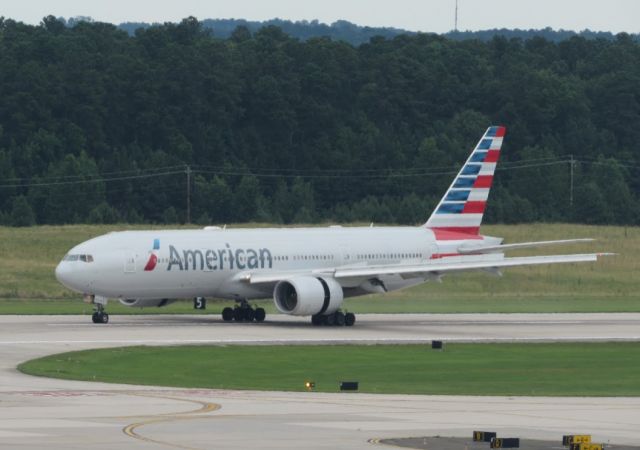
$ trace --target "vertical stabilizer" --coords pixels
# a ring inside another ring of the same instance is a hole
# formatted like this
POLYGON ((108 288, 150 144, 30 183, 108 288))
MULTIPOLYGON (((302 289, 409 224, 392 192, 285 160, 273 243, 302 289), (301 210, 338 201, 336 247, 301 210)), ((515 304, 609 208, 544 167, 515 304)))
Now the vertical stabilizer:
POLYGON ((427 222, 425 226, 434 230, 478 235, 492 182, 506 128, 502 126, 490 126, 473 151, 427 222))

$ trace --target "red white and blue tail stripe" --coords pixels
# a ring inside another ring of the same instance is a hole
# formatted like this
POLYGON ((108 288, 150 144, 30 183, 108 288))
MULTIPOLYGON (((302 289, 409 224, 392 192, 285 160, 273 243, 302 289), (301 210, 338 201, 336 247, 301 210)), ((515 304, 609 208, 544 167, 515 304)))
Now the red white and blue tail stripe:
POLYGON ((470 235, 478 235, 498 159, 506 128, 501 126, 490 126, 471 154, 431 216, 424 226, 436 231, 445 232, 462 233, 470 235))

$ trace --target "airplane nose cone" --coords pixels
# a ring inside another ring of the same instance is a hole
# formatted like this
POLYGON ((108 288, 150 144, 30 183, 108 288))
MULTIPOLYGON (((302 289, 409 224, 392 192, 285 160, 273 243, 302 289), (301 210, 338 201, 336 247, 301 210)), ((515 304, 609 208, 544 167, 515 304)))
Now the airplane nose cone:
POLYGON ((61 261, 57 266, 55 270, 55 276, 58 281, 65 286, 69 288, 70 271, 68 265, 61 261))

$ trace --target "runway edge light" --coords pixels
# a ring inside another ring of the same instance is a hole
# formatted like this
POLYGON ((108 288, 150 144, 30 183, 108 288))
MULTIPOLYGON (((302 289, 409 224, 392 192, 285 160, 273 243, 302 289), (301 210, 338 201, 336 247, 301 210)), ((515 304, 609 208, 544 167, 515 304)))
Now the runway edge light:
POLYGON ((305 381, 304 385, 307 390, 310 391, 311 391, 315 389, 315 382, 313 381, 305 381))

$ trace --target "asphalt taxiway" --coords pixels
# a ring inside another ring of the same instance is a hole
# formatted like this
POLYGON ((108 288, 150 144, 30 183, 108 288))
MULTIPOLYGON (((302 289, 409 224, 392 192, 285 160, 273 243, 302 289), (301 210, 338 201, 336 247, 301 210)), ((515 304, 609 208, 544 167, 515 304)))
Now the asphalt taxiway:
POLYGON ((40 356, 72 350, 129 345, 328 343, 429 342, 434 339, 455 342, 512 341, 640 341, 640 314, 599 314, 359 315, 356 326, 343 328, 313 327, 305 320, 279 316, 269 317, 264 324, 224 323, 215 316, 112 316, 109 325, 93 325, 87 316, 0 316, 0 449, 154 449, 267 448, 287 449, 341 448, 352 449, 371 448, 383 439, 417 436, 469 436, 473 429, 487 429, 515 437, 554 440, 565 434, 590 433, 595 441, 630 446, 640 441, 640 398, 571 398, 431 396, 299 393, 173 389, 58 380, 23 375, 14 368, 20 362, 40 356))

